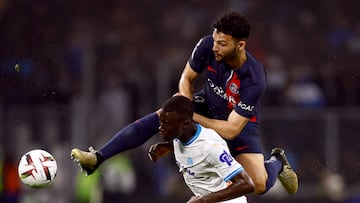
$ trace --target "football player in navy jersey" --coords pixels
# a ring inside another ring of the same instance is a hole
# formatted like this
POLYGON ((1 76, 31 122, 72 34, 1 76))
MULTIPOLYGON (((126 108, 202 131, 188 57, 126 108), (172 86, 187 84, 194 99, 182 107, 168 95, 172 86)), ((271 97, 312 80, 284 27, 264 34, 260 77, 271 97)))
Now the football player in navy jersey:
POLYGON ((193 99, 198 113, 194 115, 194 120, 203 126, 214 129, 227 141, 232 154, 238 162, 242 164, 253 180, 256 186, 255 193, 260 194, 264 193, 272 187, 278 176, 285 189, 291 194, 297 193, 298 183, 297 175, 291 168, 282 149, 278 148, 273 149, 271 159, 264 162, 264 156, 259 138, 258 131, 260 112, 260 104, 261 98, 266 88, 266 73, 261 63, 254 58, 249 51, 246 50, 247 40, 250 33, 250 25, 245 17, 235 12, 231 12, 219 18, 214 25, 214 29, 212 35, 203 37, 197 44, 192 53, 183 71, 179 84, 179 90, 181 94, 193 99), (206 85, 203 90, 193 96, 192 87, 193 81, 204 71, 207 77, 206 85))
MULTIPOLYGON (((230 12, 220 17, 214 25, 213 35, 203 37, 195 47, 182 73, 179 83, 179 93, 193 100, 195 109, 194 120, 205 127, 212 128, 226 140, 232 154, 248 173, 254 182, 256 195, 267 192, 274 184, 278 177, 288 194, 295 194, 298 188, 298 181, 296 173, 292 169, 286 158, 284 150, 275 147, 271 152, 269 160, 265 161, 258 133, 260 110, 260 101, 266 87, 266 75, 263 66, 245 49, 250 32, 250 25, 245 17, 235 12, 230 12), (204 71, 207 78, 205 89, 193 95, 193 82, 204 71)), ((98 151, 90 147, 88 152, 75 148, 71 152, 71 157, 78 162, 82 169, 88 174, 93 173, 102 162, 115 155, 124 151, 141 145, 158 132, 159 124, 159 110, 130 124, 118 132, 103 146, 98 151)), ((158 158, 167 153, 160 150, 159 150, 158 158)))

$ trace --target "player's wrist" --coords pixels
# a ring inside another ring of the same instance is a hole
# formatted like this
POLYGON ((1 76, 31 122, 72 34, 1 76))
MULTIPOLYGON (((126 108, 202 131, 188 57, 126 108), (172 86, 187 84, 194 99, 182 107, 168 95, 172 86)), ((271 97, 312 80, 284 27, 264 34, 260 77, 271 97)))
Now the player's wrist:
POLYGON ((211 201, 209 200, 211 200, 208 195, 205 195, 201 197, 201 202, 204 203, 210 203, 211 201))

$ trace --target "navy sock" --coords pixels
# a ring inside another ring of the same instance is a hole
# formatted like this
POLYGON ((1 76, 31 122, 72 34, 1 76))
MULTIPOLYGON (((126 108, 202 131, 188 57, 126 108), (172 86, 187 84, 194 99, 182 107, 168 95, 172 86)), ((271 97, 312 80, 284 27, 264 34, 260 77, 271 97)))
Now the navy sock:
POLYGON ((268 178, 266 184, 266 188, 264 193, 266 193, 275 183, 278 176, 278 175, 282 169, 282 163, 280 160, 271 158, 272 159, 267 160, 264 162, 265 166, 268 176, 268 178))
POLYGON ((131 123, 117 133, 100 149, 97 152, 99 164, 104 161, 119 153, 126 151, 126 150, 135 148, 141 145, 151 138, 151 137, 157 133, 160 125, 158 115, 155 113, 151 113, 142 118, 135 121, 135 122, 131 123))

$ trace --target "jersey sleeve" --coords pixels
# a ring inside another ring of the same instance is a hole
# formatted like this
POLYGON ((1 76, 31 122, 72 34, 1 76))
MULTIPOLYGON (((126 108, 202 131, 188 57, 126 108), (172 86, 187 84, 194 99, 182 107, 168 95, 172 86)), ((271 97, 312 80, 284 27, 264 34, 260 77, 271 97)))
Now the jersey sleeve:
POLYGON ((207 159, 210 164, 210 165, 214 167, 218 173, 224 180, 226 182, 230 180, 235 176, 240 173, 244 170, 242 166, 232 157, 227 147, 218 143, 213 143, 213 144, 209 146, 207 159))
POLYGON ((209 35, 208 35, 199 40, 192 52, 192 53, 188 61, 191 67, 195 72, 200 73, 204 70, 206 66, 206 62, 208 61, 210 56, 212 53, 212 48, 213 40, 211 36, 209 35))
POLYGON ((241 99, 240 99, 239 103, 235 106, 234 110, 239 114, 245 117, 250 118, 253 116, 256 116, 256 111, 259 111, 255 108, 259 108, 260 105, 259 105, 261 98, 265 91, 265 86, 263 83, 259 82, 260 83, 255 83, 251 84, 247 87, 240 90, 241 99))
POLYGON ((234 108, 237 113, 245 117, 250 118, 257 115, 260 110, 259 109, 261 105, 261 99, 266 89, 266 72, 262 64, 255 59, 251 54, 247 52, 248 59, 247 64, 244 68, 241 69, 237 72, 240 77, 240 80, 244 80, 243 81, 240 86, 239 92, 240 96, 240 100, 234 108))

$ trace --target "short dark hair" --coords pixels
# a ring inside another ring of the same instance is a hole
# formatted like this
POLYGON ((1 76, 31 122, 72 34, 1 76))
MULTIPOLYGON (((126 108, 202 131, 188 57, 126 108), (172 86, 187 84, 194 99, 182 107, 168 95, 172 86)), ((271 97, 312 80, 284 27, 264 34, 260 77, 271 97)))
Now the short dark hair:
POLYGON ((163 112, 175 112, 181 116, 187 119, 192 119, 193 114, 194 112, 194 108, 191 100, 184 96, 178 95, 172 97, 165 102, 162 108, 163 112))
POLYGON ((250 33, 251 26, 246 17, 236 12, 230 12, 220 17, 214 24, 214 28, 216 28, 218 32, 221 32, 225 34, 230 35, 235 38, 238 39, 248 38, 250 33))

